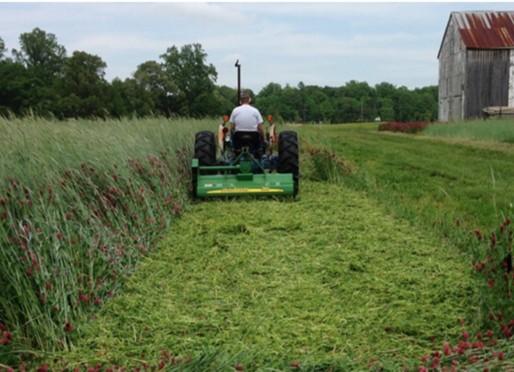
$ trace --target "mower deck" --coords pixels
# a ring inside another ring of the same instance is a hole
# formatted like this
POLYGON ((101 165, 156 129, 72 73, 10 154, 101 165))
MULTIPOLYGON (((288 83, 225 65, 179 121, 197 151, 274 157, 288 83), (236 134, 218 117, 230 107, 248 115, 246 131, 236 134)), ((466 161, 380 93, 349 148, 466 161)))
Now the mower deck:
POLYGON ((193 158, 193 171, 196 177, 196 197, 202 198, 222 196, 261 195, 294 195, 294 182, 292 174, 287 174, 267 172, 261 173, 242 173, 239 166, 199 166, 197 161, 193 158), (216 172, 216 174, 211 173, 216 172))

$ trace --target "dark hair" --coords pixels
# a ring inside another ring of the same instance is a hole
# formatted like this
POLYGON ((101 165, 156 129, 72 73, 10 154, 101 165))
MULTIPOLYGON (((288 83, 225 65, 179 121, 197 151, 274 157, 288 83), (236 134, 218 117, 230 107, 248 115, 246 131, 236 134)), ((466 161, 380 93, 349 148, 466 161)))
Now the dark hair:
POLYGON ((244 92, 241 92, 240 97, 240 102, 246 103, 250 101, 251 99, 250 93, 242 91, 244 92))

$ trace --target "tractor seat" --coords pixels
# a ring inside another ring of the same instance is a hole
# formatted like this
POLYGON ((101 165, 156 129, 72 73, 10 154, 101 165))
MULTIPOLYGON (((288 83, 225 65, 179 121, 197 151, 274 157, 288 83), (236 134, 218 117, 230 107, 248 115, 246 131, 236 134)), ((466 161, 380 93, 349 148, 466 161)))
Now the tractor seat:
POLYGON ((247 147, 252 155, 258 158, 261 152, 262 146, 259 132, 252 132, 236 131, 233 136, 233 144, 235 152, 239 153, 243 147, 247 147))

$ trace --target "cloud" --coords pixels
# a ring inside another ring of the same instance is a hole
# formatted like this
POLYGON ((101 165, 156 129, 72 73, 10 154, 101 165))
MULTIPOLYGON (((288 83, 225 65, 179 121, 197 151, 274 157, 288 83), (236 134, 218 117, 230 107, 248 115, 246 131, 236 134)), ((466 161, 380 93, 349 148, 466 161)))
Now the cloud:
MULTIPOLYGON (((249 14, 240 11, 236 9, 231 9, 218 4, 196 3, 177 3, 173 4, 169 4, 171 12, 171 15, 175 16, 179 15, 188 18, 199 19, 203 22, 217 22, 221 25, 225 26, 230 25, 232 26, 240 24, 247 24, 254 21, 254 17, 249 14)), ((154 10, 161 12, 163 9, 160 4, 155 6, 154 10)))
POLYGON ((95 34, 80 38, 69 44, 71 50, 82 50, 90 52, 107 52, 111 53, 128 52, 153 52, 162 53, 170 46, 174 43, 140 36, 136 34, 95 34))
MULTIPOLYGON (((310 83, 336 85, 351 79, 378 81, 390 80, 394 83, 421 85, 435 82, 437 78, 437 50, 450 10, 467 7, 466 4, 345 4, 265 3, 254 4, 182 3, 138 3, 60 4, 0 4, 0 35, 10 48, 17 48, 17 37, 22 32, 26 32, 37 26, 55 34, 69 52, 78 49, 99 55, 108 63, 107 76, 111 78, 116 76, 127 77, 141 63, 150 59, 157 60, 168 46, 200 42, 208 54, 208 61, 214 64, 219 73, 219 82, 234 85, 234 65, 235 59, 242 59, 245 82, 253 89, 258 89, 271 80, 294 84, 301 80, 310 83)), ((487 5, 491 8, 498 7, 495 3, 487 5)), ((484 7, 476 4, 467 8, 484 7)))

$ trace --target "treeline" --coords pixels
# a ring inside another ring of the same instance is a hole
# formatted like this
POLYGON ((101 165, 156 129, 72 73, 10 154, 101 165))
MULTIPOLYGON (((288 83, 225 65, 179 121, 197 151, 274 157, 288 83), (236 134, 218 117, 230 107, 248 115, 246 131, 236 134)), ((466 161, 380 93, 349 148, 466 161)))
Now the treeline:
MULTIPOLYGON (((110 82, 105 79, 106 64, 99 56, 76 50, 70 56, 52 33, 36 28, 30 32, 21 34, 19 38, 19 49, 11 49, 10 57, 0 37, 0 115, 27 115, 52 116, 60 119, 80 117, 118 117, 133 116, 142 117, 152 115, 200 117, 221 115, 230 113, 236 100, 236 92, 234 88, 216 85, 217 73, 215 67, 207 62, 207 55, 200 44, 191 44, 180 47, 172 46, 159 56, 159 61, 148 61, 138 65, 132 77, 122 80, 117 78, 110 82)), ((364 82, 352 81, 340 87, 305 86, 302 82, 296 87, 270 83, 254 96, 254 103, 265 114, 272 114, 279 120, 303 122, 321 122, 330 123, 380 120, 435 120, 437 116, 437 86, 412 90, 387 83, 370 86, 364 82)))

